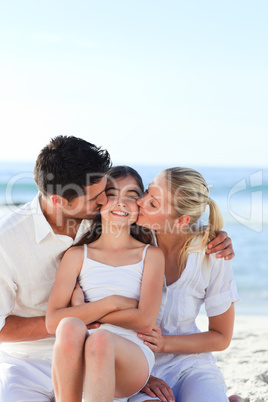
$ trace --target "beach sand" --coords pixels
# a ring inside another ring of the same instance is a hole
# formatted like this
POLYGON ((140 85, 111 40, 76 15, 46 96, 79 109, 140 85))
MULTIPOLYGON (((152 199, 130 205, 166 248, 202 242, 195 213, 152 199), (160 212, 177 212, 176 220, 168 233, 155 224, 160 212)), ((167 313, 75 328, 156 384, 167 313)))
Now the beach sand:
MULTIPOLYGON (((227 395, 238 394, 244 399, 244 402, 268 402, 268 316, 255 316, 237 315, 235 321, 235 325, 233 337, 231 344, 227 350, 214 353, 218 360, 218 365, 224 376, 228 389, 227 395)), ((198 327, 202 330, 206 330, 207 326, 207 318, 204 316, 200 316, 197 321, 198 327)))

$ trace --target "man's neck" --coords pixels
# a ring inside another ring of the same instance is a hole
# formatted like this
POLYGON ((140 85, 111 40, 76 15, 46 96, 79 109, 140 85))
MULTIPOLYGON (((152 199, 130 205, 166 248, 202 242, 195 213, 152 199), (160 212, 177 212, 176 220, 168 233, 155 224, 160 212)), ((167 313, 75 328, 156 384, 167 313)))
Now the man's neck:
POLYGON ((40 205, 43 213, 47 221, 55 234, 64 235, 71 237, 74 239, 77 233, 79 227, 81 223, 82 219, 68 217, 64 216, 60 210, 42 196, 40 198, 40 205))

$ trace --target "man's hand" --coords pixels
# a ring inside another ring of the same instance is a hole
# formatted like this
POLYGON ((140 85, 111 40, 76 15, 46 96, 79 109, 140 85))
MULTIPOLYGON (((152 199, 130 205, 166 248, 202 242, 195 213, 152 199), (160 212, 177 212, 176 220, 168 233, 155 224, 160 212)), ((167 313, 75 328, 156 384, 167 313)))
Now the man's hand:
POLYGON ((88 330, 89 329, 94 329, 99 328, 101 324, 98 322, 93 322, 87 325, 88 330))
POLYGON ((233 258, 234 258, 235 254, 233 249, 232 242, 228 235, 225 231, 219 231, 217 236, 214 240, 209 243, 206 252, 208 254, 217 253, 216 256, 218 258, 224 258, 225 260, 229 260, 233 258))
POLYGON ((141 392, 145 393, 151 397, 157 397, 163 402, 175 402, 175 398, 172 389, 162 380, 158 378, 151 376, 150 377, 147 383, 141 391, 141 392))

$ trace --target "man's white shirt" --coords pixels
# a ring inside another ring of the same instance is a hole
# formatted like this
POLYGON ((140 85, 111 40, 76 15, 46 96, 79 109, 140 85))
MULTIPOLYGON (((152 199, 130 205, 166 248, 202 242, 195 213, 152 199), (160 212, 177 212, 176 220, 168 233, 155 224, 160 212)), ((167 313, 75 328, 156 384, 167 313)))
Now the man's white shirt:
MULTIPOLYGON (((15 211, 9 216, 0 220, 0 330, 4 327, 6 319, 10 314, 25 317, 45 316, 47 307, 48 299, 54 283, 61 257, 68 248, 77 242, 90 227, 90 221, 83 220, 74 240, 68 236, 55 234, 43 214, 40 206, 39 193, 32 201, 15 211)), ((55 337, 34 341, 4 343, 0 344, 0 350, 17 357, 29 357, 51 359, 55 337)))

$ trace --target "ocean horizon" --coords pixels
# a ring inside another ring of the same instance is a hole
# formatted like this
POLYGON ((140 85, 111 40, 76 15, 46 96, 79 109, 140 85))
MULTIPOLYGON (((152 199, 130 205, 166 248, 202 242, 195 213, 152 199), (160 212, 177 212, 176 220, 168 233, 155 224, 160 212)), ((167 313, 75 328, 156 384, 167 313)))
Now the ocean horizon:
MULTIPOLYGON (((224 229, 232 239, 233 244, 236 255, 233 261, 233 268, 241 301, 236 305, 236 314, 259 315, 268 315, 268 189, 268 168, 250 167, 206 167, 190 166, 202 173, 210 188, 210 196, 218 203, 224 218, 224 229)), ((0 219, 13 212, 16 206, 28 202, 38 193, 33 177, 34 162, 10 162, 0 162, 0 219)), ((155 175, 166 167, 162 165, 131 165, 140 173, 144 181, 145 187, 149 185, 155 175)), ((207 218, 205 213, 203 220, 207 218)))

